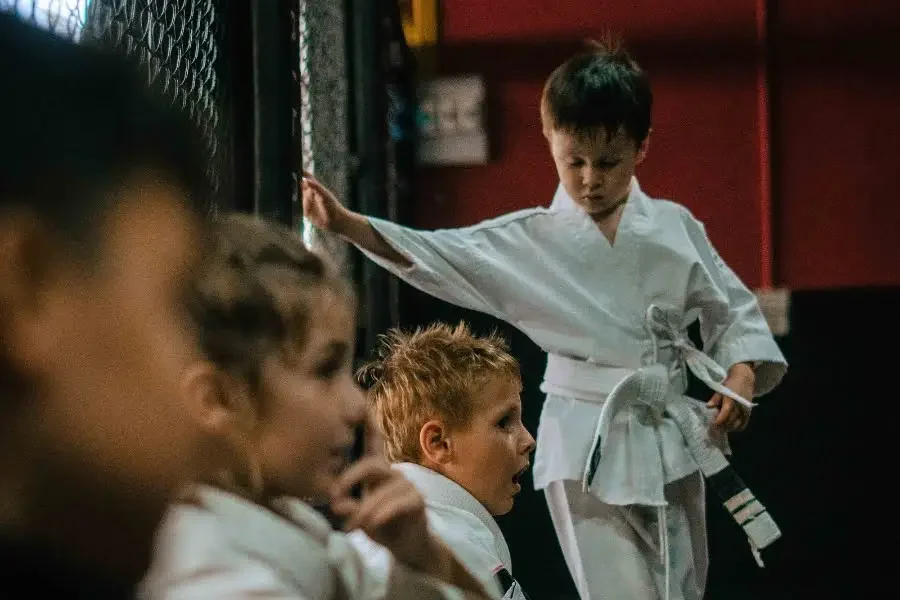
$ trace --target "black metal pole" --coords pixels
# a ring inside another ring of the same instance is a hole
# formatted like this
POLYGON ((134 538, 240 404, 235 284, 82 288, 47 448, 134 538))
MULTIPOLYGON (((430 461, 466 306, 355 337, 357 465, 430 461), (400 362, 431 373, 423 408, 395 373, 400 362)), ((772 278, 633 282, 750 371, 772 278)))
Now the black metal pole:
POLYGON ((250 7, 248 3, 235 0, 214 0, 221 23, 220 27, 219 50, 216 67, 219 82, 220 160, 217 167, 222 171, 219 208, 224 211, 254 212, 253 126, 252 109, 254 96, 253 91, 250 20, 250 7))
MULTIPOLYGON (((417 103, 415 83, 416 66, 414 57, 405 40, 399 3, 391 0, 388 4, 383 20, 383 29, 386 47, 386 80, 388 135, 386 157, 387 189, 386 210, 389 219, 399 223, 408 223, 412 197, 416 149, 416 113, 417 103)), ((398 278, 390 277, 387 304, 391 326, 397 326, 401 320, 401 288, 398 278)))
POLYGON ((299 58, 299 49, 296 45, 296 20, 299 7, 296 0, 250 0, 252 48, 253 120, 254 210, 259 214, 289 225, 293 224, 293 206, 296 193, 295 172, 299 161, 294 144, 295 97, 296 89, 294 78, 299 58))
MULTIPOLYGON (((387 137, 387 94, 385 84, 385 72, 383 22, 385 0, 348 0, 349 31, 348 42, 350 53, 353 134, 352 138, 356 169, 351 181, 356 208, 364 214, 380 217, 388 217, 386 204, 387 188, 385 153, 387 137)), ((391 322, 388 304, 389 292, 389 274, 369 261, 363 261, 361 268, 364 307, 363 338, 367 349, 373 348, 377 342, 377 336, 389 328, 391 322)))

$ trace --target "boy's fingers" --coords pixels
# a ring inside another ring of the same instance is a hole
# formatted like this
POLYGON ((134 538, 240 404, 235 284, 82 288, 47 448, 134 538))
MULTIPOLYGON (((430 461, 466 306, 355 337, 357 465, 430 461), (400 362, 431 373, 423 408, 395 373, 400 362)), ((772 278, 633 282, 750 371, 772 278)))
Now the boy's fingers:
POLYGON ((712 408, 718 407, 721 403, 722 395, 716 392, 708 402, 706 406, 712 408))
POLYGON ((313 200, 319 194, 315 189, 308 181, 304 180, 301 184, 301 190, 303 199, 307 201, 313 200))
POLYGON ((384 489, 381 488, 365 496, 344 522, 343 528, 346 533, 358 529, 367 530, 367 526, 371 513, 378 509, 380 505, 390 502, 390 497, 383 495, 384 489))
POLYGON ((314 178, 304 178, 303 183, 314 190, 317 193, 327 198, 332 198, 333 194, 322 184, 314 178))
POLYGON ((721 407, 718 414, 715 419, 714 424, 717 426, 721 426, 727 423, 732 414, 734 402, 731 398, 722 397, 721 407))
POLYGON ((739 430, 743 425, 746 421, 748 416, 746 412, 739 404, 735 403, 734 412, 733 426, 735 430, 739 430))
POLYGON ((401 516, 413 513, 420 506, 417 500, 411 493, 405 496, 397 497, 385 502, 379 503, 368 516, 367 520, 362 524, 367 528, 374 533, 380 528, 396 520, 401 516))
POLYGON ((728 431, 735 431, 738 427, 740 420, 740 418, 734 413, 738 412, 733 410, 726 422, 725 427, 728 431))
POLYGON ((747 426, 751 415, 750 411, 743 407, 738 404, 735 408, 736 415, 734 427, 734 430, 739 431, 743 431, 747 426))
POLYGON ((403 491, 400 487, 404 482, 399 481, 395 481, 380 487, 365 495, 345 525, 345 531, 351 531, 354 529, 365 529, 370 526, 374 515, 378 514, 385 506, 392 506, 403 491))
POLYGON ((341 498, 349 495, 352 488, 358 484, 362 484, 372 487, 376 486, 392 476, 391 468, 379 457, 366 457, 352 464, 341 474, 332 491, 332 498, 341 498))
POLYGON ((331 510, 338 516, 345 517, 357 511, 361 501, 346 496, 333 501, 330 506, 331 510))

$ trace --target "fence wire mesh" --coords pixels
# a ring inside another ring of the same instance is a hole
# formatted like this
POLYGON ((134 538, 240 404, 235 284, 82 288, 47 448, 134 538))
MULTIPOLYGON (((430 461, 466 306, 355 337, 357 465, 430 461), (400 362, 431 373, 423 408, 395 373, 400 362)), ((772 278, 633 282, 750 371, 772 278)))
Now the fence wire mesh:
MULTIPOLYGON (((345 37, 345 11, 343 2, 325 2, 318 0, 299 0, 300 104, 300 138, 302 167, 334 191, 339 199, 345 202, 349 194, 349 150, 347 69, 345 37)), ((349 255, 346 246, 336 237, 317 230, 305 221, 297 225, 302 228, 304 238, 308 244, 329 254, 342 265, 346 272, 350 273, 349 255)))
POLYGON ((219 70, 222 66, 222 57, 219 51, 223 25, 217 15, 217 0, 0 0, 0 10, 15 13, 22 19, 76 41, 110 47, 138 59, 146 69, 148 83, 161 89, 175 105, 190 114, 204 136, 209 158, 209 176, 217 199, 229 188, 228 175, 231 171, 227 124, 221 116, 225 87, 220 83, 219 70))
POLYGON ((45 29, 52 31, 57 34, 77 41, 80 37, 85 25, 87 9, 90 0, 0 0, 0 11, 15 13, 21 18, 45 29))

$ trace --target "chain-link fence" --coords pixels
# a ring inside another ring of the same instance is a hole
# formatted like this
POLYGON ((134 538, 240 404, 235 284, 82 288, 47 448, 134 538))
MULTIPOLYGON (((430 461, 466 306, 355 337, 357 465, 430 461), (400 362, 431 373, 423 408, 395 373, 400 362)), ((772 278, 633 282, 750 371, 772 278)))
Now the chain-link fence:
POLYGON ((86 22, 89 0, 0 0, 0 11, 17 13, 23 20, 29 21, 38 26, 52 31, 57 34, 77 41, 81 36, 86 22))
MULTIPOLYGON (((235 208, 234 194, 247 195, 252 185, 253 150, 235 147, 255 144, 251 112, 256 103, 280 92, 276 89, 255 90, 250 57, 253 36, 260 34, 250 30, 256 0, 0 0, 0 10, 17 13, 22 19, 82 43, 99 44, 135 57, 146 70, 149 83, 164 91, 174 104, 187 111, 202 131, 209 154, 209 173, 219 206, 235 208)), ((329 186, 343 202, 351 195, 348 63, 345 35, 347 16, 344 2, 296 0, 291 12, 298 15, 295 33, 300 67, 297 98, 298 158, 304 168, 329 186)), ((308 243, 331 254, 351 274, 348 248, 335 237, 319 232, 300 220, 301 208, 295 205, 294 213, 308 243)))
MULTIPOLYGON (((299 0, 300 104, 301 160, 304 171, 310 172, 336 193, 343 203, 349 198, 349 146, 347 66, 345 36, 346 27, 344 3, 313 0, 299 0)), ((328 252, 350 273, 349 256, 346 246, 335 237, 316 230, 307 223, 302 221, 297 227, 302 227, 304 239, 312 246, 328 252)))
POLYGON ((103 45, 137 58, 146 69, 149 83, 164 91, 169 98, 192 117, 204 136, 209 155, 209 176, 218 201, 230 188, 231 159, 226 120, 221 118, 225 87, 220 84, 221 55, 219 51, 222 31, 217 9, 219 0, 0 0, 0 10, 15 13, 22 19, 77 41, 103 45))

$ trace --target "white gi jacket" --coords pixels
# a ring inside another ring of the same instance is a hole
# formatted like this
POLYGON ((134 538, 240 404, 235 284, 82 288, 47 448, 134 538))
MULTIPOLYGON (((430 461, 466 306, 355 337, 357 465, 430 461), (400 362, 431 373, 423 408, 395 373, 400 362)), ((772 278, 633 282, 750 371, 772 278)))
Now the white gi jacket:
MULTIPOLYGON (((505 320, 524 332, 549 355, 542 389, 547 395, 539 423, 534 470, 535 487, 540 490, 555 480, 576 480, 607 504, 665 506, 664 485, 701 469, 707 478, 727 468, 725 440, 710 440, 707 427, 712 411, 684 396, 687 368, 713 388, 736 396, 720 385, 728 368, 739 362, 757 363, 755 396, 772 391, 786 372, 786 363, 758 307, 755 297, 716 253, 702 225, 683 205, 647 197, 634 179, 613 245, 599 230, 588 214, 558 197, 553 207, 522 210, 463 229, 420 231, 371 217, 371 225, 414 265, 406 268, 366 252, 369 258, 412 285, 443 300, 505 320), (687 338, 686 328, 699 317, 705 354, 693 347, 687 338)), ((755 547, 762 548, 780 535, 761 505, 747 509, 747 497, 734 495, 728 508, 741 525, 758 518, 759 531, 748 532, 755 547)))
MULTIPOLYGON (((460 561, 482 584, 485 588, 508 600, 523 600, 527 598, 518 582, 513 579, 510 552, 502 532, 486 508, 462 486, 435 471, 413 463, 397 463, 392 467, 401 472, 425 498, 429 525, 432 530, 456 555, 460 561)), ((361 532, 352 532, 349 537, 372 570, 387 574, 392 562, 390 554, 385 548, 372 541, 361 532)))
POLYGON ((285 501, 283 507, 288 519, 240 497, 215 488, 199 487, 194 495, 194 502, 174 505, 158 533, 156 556, 142 587, 140 597, 149 599, 190 600, 267 598, 289 600, 428 598, 436 600, 457 600, 468 596, 452 587, 394 564, 389 576, 369 571, 344 534, 334 531, 326 519, 308 505, 296 500, 285 501))

